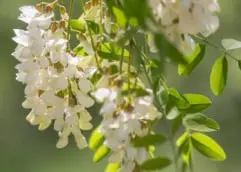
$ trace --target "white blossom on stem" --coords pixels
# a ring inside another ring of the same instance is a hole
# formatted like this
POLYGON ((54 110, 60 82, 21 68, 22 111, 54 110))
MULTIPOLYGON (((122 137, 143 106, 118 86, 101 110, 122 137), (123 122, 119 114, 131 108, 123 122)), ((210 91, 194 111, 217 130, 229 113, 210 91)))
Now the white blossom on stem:
POLYGON ((50 11, 41 11, 33 6, 25 6, 20 8, 21 13, 19 17, 20 20, 28 24, 27 29, 25 30, 15 29, 14 31, 16 36, 12 39, 17 43, 17 47, 12 55, 20 62, 16 67, 18 71, 16 79, 26 85, 25 90, 26 99, 23 103, 23 107, 32 110, 27 117, 27 120, 33 125, 39 125, 39 129, 43 130, 50 126, 54 122, 54 129, 59 133, 59 140, 57 144, 57 148, 64 148, 68 143, 68 138, 71 133, 74 136, 78 147, 81 149, 87 146, 86 140, 81 131, 82 130, 88 130, 92 128, 92 124, 90 122, 92 118, 86 109, 92 106, 94 102, 89 96, 88 94, 92 88, 92 84, 88 79, 89 75, 94 68, 88 69, 87 73, 81 68, 82 62, 82 56, 74 56, 69 52, 67 51, 68 41, 66 37, 65 28, 61 22, 57 23, 57 24, 53 22, 54 13, 50 11), (52 29, 53 25, 56 29, 52 29))
POLYGON ((121 95, 121 88, 117 87, 109 87, 105 88, 100 88, 91 94, 96 98, 97 101, 104 103, 103 104, 100 110, 100 114, 104 117, 100 125, 99 131, 104 135, 105 139, 104 144, 111 149, 111 154, 109 158, 109 162, 114 163, 121 163, 120 170, 122 172, 131 172, 135 169, 137 164, 140 164, 149 158, 148 151, 146 148, 136 148, 132 146, 132 140, 136 137, 142 137, 148 134, 150 129, 145 125, 145 121, 153 121, 161 117, 161 113, 156 110, 152 103, 153 99, 151 95, 142 97, 134 97, 132 103, 128 103, 123 106, 123 101, 128 97, 121 95))
POLYGON ((161 29, 164 33, 172 42, 176 44, 176 46, 186 54, 190 54, 194 50, 195 46, 194 45, 195 43, 189 35, 194 35, 201 34, 206 37, 212 34, 218 29, 219 25, 219 18, 215 15, 220 9, 217 0, 147 0, 150 6, 156 19, 160 24, 161 29))

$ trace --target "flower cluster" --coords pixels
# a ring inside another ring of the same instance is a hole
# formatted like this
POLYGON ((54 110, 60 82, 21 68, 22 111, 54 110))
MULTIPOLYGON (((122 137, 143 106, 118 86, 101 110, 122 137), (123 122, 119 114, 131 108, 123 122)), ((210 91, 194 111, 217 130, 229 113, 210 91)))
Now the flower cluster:
POLYGON ((65 26, 65 20, 57 22, 53 22, 54 14, 50 6, 41 6, 37 7, 31 6, 24 6, 20 8, 21 14, 19 17, 20 20, 28 24, 27 30, 14 29, 16 35, 13 39, 18 45, 13 55, 20 63, 15 67, 18 71, 16 79, 26 85, 25 91, 26 99, 23 103, 23 107, 32 110, 27 117, 27 120, 34 125, 39 125, 39 129, 43 130, 50 126, 54 120, 54 128, 59 134, 60 139, 57 144, 58 149, 68 145, 68 137, 72 132, 79 148, 83 148, 87 146, 87 143, 84 136, 82 135, 81 130, 88 130, 92 128, 92 124, 90 123, 91 117, 86 108, 91 107, 95 102, 88 96, 88 92, 92 89, 92 85, 88 78, 91 73, 90 70, 85 70, 81 67, 82 61, 82 57, 74 56, 71 52, 67 51, 68 47, 68 39, 65 26))
POLYGON ((157 21, 161 26, 162 32, 164 32, 167 37, 174 43, 175 43, 178 48, 187 54, 191 53, 195 47, 195 43, 189 35, 196 35, 200 33, 205 36, 208 36, 216 31, 219 26, 219 20, 215 13, 219 11, 219 6, 217 0, 148 0, 150 6, 153 10, 154 15, 157 21))
MULTIPOLYGON (((123 95, 123 84, 120 78, 113 81, 109 81, 108 83, 115 82, 106 87, 101 87, 96 90, 93 94, 97 101, 104 103, 99 113, 103 116, 103 120, 100 125, 99 131, 104 135, 105 139, 104 144, 111 149, 111 155, 109 158, 110 163, 121 163, 120 170, 122 172, 132 172, 136 168, 138 168, 138 165, 142 163, 149 158, 148 152, 147 148, 143 147, 139 148, 133 147, 132 141, 138 137, 143 137, 150 134, 150 129, 148 126, 148 122, 158 119, 162 116, 156 109, 153 105, 153 101, 152 94, 150 90, 146 90, 147 95, 138 97, 134 96, 123 95)), ((107 78, 109 77, 103 76, 107 78)))

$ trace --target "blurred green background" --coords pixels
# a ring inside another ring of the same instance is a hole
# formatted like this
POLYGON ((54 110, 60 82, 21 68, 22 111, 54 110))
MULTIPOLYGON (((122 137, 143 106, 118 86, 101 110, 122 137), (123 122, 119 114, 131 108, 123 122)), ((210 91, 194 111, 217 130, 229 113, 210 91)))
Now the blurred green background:
MULTIPOLYGON (((36 127, 31 126, 24 120, 28 112, 21 107, 21 103, 24 98, 23 92, 24 86, 15 81, 15 71, 14 67, 17 62, 10 54, 14 49, 16 45, 11 39, 13 35, 12 28, 22 28, 25 26, 16 18, 19 14, 18 8, 23 5, 36 3, 36 0, 0 0, 0 96, 0 172, 80 172, 84 171, 91 172, 104 172, 105 162, 95 164, 91 162, 93 152, 86 150, 80 151, 77 149, 73 140, 71 140, 71 144, 63 150, 59 150, 54 147, 57 140, 57 134, 51 128, 44 132, 39 132, 36 127)), ((176 73, 176 68, 172 66, 169 67, 167 72, 169 85, 176 87, 182 92, 203 93, 210 97, 214 101, 213 105, 206 113, 213 117, 221 124, 221 131, 212 135, 225 149, 228 157, 225 162, 211 162, 199 155, 195 155, 195 172, 237 172, 241 171, 241 78, 241 72, 233 61, 229 58, 229 75, 227 88, 221 97, 214 97, 209 88, 209 75, 211 67, 214 61, 221 53, 216 50, 208 47, 208 52, 205 59, 189 78, 179 78, 176 73)), ((241 13, 240 9, 241 5, 241 0, 220 0, 222 12, 220 15, 221 21, 221 27, 217 34, 210 39, 218 45, 222 38, 235 38, 241 40, 241 13)), ((157 154, 169 154, 169 145, 164 145, 157 149, 157 154)), ((174 170, 170 167, 164 172, 171 172, 174 170)), ((235 52, 235 56, 239 57, 241 52, 235 52)))

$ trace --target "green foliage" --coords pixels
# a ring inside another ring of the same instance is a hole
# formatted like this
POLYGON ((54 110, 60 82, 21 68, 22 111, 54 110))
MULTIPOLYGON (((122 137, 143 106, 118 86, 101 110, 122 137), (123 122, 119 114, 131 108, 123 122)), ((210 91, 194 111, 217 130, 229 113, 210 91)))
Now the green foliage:
POLYGON ((204 58, 206 47, 205 49, 205 45, 198 45, 197 43, 195 50, 192 55, 191 54, 188 58, 187 56, 188 64, 179 64, 178 67, 178 74, 180 75, 184 75, 186 76, 190 74, 197 66, 202 60, 204 58))
POLYGON ((118 163, 109 163, 106 168, 105 171, 106 172, 118 172, 119 170, 120 164, 118 163))
POLYGON ((89 141, 89 148, 93 150, 98 148, 103 142, 104 141, 104 137, 102 133, 99 132, 99 127, 96 128, 96 129, 92 131, 89 141))
POLYGON ((195 113, 197 114, 191 114, 184 117, 183 122, 184 126, 187 128, 195 131, 206 132, 218 131, 220 127, 219 126, 217 122, 212 119, 207 117, 204 115, 200 113, 195 113))
POLYGON ((167 39, 164 35, 160 34, 156 34, 155 37, 155 43, 159 50, 160 58, 161 59, 167 57, 168 57, 174 62, 178 64, 186 64, 188 63, 188 59, 186 59, 182 53, 168 40, 167 39))
POLYGON ((183 96, 188 103, 189 104, 185 106, 180 108, 182 110, 188 113, 194 113, 199 112, 209 107, 211 104, 212 103, 210 99, 207 97, 203 95, 199 94, 184 94, 183 96))
POLYGON ((120 9, 120 8, 113 6, 112 9, 114 15, 116 19, 117 24, 120 26, 124 28, 125 26, 126 28, 127 21, 126 17, 123 11, 123 10, 120 9))
POLYGON ((228 62, 225 56, 220 56, 215 62, 212 68, 210 76, 210 86, 212 91, 215 96, 220 95, 223 91, 226 85, 228 72, 228 62))
POLYGON ((143 137, 139 137, 134 139, 132 143, 134 147, 147 147, 147 146, 159 144, 163 143, 166 139, 166 137, 159 134, 151 134, 147 135, 143 137))
POLYGON ((104 158, 110 153, 110 149, 104 145, 103 145, 99 147, 96 151, 94 155, 93 160, 94 162, 98 162, 104 158))
POLYGON ((200 153, 204 156, 210 159, 217 161, 222 161, 226 159, 226 155, 222 148, 211 138, 206 135, 199 133, 194 133, 191 135, 192 143, 193 147, 200 153))
POLYGON ((183 162, 186 166, 190 166, 192 158, 192 146, 190 138, 190 134, 188 132, 184 132, 178 139, 176 143, 176 144, 178 147, 178 152, 180 156, 181 154, 182 160, 183 158, 183 162))
POLYGON ((241 71, 241 60, 238 60, 238 66, 241 71))
POLYGON ((99 24, 93 21, 89 20, 85 22, 87 22, 87 25, 92 35, 93 34, 99 34, 100 32, 100 28, 99 24))
POLYGON ((98 49, 97 51, 99 55, 100 56, 104 59, 111 60, 120 60, 121 58, 122 55, 123 57, 126 62, 129 56, 129 51, 126 49, 121 47, 116 44, 110 42, 106 42, 106 43, 101 44, 98 49))
POLYGON ((70 26, 72 30, 77 31, 84 32, 86 27, 86 24, 85 19, 84 21, 81 17, 80 19, 71 19, 70 22, 70 26))
POLYGON ((163 169, 167 167, 171 164, 171 162, 168 158, 158 157, 156 158, 154 158, 146 161, 141 164, 141 169, 146 170, 159 170, 163 169))

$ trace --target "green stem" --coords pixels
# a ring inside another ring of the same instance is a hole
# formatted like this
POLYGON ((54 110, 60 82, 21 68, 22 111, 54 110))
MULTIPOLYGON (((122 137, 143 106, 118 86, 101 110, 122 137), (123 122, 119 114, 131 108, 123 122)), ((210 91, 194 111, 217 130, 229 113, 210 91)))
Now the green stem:
MULTIPOLYGON (((102 69, 98 60, 97 51, 96 47, 94 43, 94 39, 93 38, 92 33, 88 25, 88 22, 86 26, 88 31, 88 32, 90 36, 90 39, 92 47, 94 51, 94 56, 97 66, 100 72, 101 70, 102 72, 102 69)), ((84 14, 85 14, 84 5, 84 4, 83 0, 80 0, 82 9, 84 14)))
MULTIPOLYGON (((148 82, 148 84, 153 90, 153 84, 151 78, 149 77, 148 72, 145 66, 146 66, 144 61, 141 57, 146 58, 145 53, 140 50, 139 49, 137 45, 136 44, 135 40, 133 40, 134 44, 134 45, 140 56, 140 60, 143 67, 144 73, 148 82)), ((172 153, 174 160, 174 164, 175 172, 177 172, 179 171, 178 166, 177 156, 175 147, 174 136, 168 131, 170 146, 171 144, 172 153)), ((157 108, 160 112, 164 113, 164 117, 165 115, 166 117, 165 110, 161 104, 160 103, 156 94, 154 92, 154 103, 157 108)), ((165 121, 164 126, 165 124, 167 129, 168 127, 166 121, 165 121)))
POLYGON ((131 85, 131 68, 132 58, 131 54, 132 48, 132 44, 130 40, 129 51, 128 66, 128 90, 130 93, 131 85))
MULTIPOLYGON (((120 74, 122 74, 123 70, 122 71, 123 66, 124 54, 124 46, 122 49, 120 60, 120 67, 119 65, 120 69, 120 74)), ((130 53, 130 52, 129 51, 129 53, 130 53)))
POLYGON ((69 17, 68 22, 67 35, 68 43, 67 47, 67 51, 70 51, 71 50, 70 39, 70 23, 72 15, 73 10, 73 6, 74 0, 70 0, 69 10, 68 13, 69 17))
POLYGON ((178 163, 178 157, 176 151, 175 145, 175 141, 173 135, 171 134, 169 134, 169 138, 170 136, 169 141, 171 146, 173 158, 174 168, 175 168, 175 172, 179 172, 178 163))
POLYGON ((103 30, 102 22, 103 18, 103 7, 102 0, 100 0, 100 21, 99 25, 100 29, 100 38, 102 42, 103 30))

